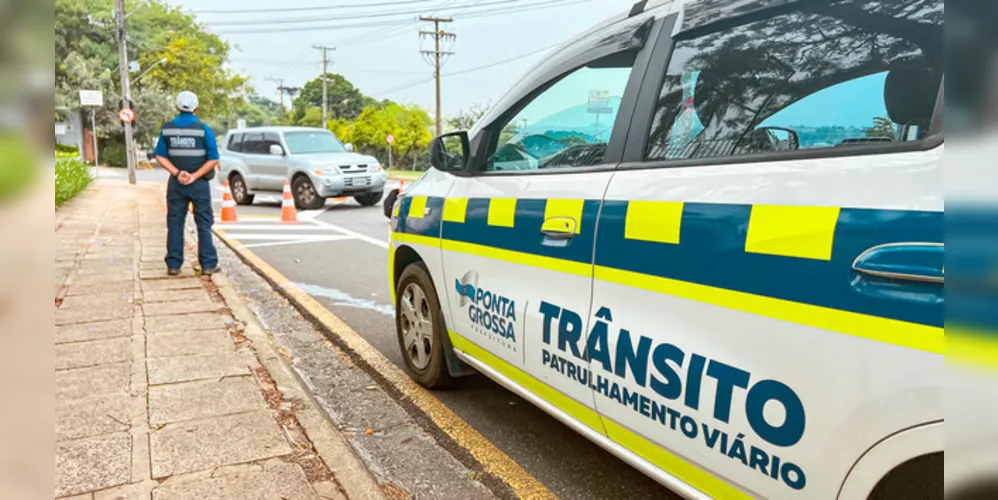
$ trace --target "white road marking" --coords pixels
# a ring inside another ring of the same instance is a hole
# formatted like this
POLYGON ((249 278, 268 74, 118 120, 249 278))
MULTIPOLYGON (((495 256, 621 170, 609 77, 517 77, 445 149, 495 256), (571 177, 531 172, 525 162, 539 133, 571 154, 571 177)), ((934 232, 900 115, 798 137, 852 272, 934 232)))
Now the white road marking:
POLYGON ((300 239, 284 241, 273 241, 261 243, 256 243, 240 245, 236 248, 249 248, 273 246, 287 245, 307 243, 312 243, 350 239, 349 237, 329 237, 328 239, 322 240, 302 240, 300 239))
POLYGON ((312 223, 330 228, 357 239, 386 249, 388 248, 388 240, 381 240, 332 224, 318 220, 311 220, 312 223))
POLYGON ((294 241, 296 240, 312 242, 319 241, 333 241, 353 239, 351 236, 341 235, 317 235, 313 234, 309 235, 299 234, 280 235, 276 234, 234 233, 225 232, 226 237, 242 241, 255 240, 271 240, 294 241))
POLYGON ((308 225, 289 223, 285 223, 277 222, 273 224, 243 224, 237 223, 216 224, 214 226, 227 231, 234 230, 272 230, 280 232, 291 231, 330 231, 330 228, 314 225, 308 225))

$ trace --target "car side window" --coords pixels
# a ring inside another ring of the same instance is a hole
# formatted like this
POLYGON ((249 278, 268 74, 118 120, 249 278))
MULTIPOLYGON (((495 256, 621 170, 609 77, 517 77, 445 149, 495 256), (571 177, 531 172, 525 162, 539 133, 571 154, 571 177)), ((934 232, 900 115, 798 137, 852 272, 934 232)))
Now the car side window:
POLYGON ((243 134, 239 133, 231 135, 225 149, 235 152, 242 152, 242 146, 243 134))
POLYGON ((280 137, 277 133, 272 133, 268 132, 263 134, 263 143, 261 149, 261 154, 270 154, 270 145, 276 145, 281 146, 281 142, 280 137))
POLYGON ((647 160, 673 160, 785 152, 808 149, 849 147, 860 144, 904 142, 923 139, 928 132, 942 76, 942 44, 943 0, 884 2, 877 0, 848 0, 839 2, 802 4, 797 10, 694 38, 677 40, 662 85, 646 151, 647 160))
POLYGON ((262 154, 263 138, 263 133, 251 133, 245 135, 242 146, 243 153, 256 154, 262 154))
POLYGON ((624 91, 634 63, 634 53, 621 53, 604 58, 576 69, 551 83, 544 90, 522 105, 512 117, 501 118, 490 128, 492 141, 497 146, 491 150, 483 170, 488 171, 519 171, 592 166, 602 163, 605 150, 612 131, 624 91))

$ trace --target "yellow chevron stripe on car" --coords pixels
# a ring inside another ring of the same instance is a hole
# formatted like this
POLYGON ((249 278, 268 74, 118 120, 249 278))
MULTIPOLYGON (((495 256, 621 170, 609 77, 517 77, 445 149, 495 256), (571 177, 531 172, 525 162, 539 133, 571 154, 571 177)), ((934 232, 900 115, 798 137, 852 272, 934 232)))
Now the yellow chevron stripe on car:
POLYGON ((753 205, 745 245, 745 252, 824 260, 831 260, 835 229, 840 211, 839 207, 765 205, 753 205))
POLYGON ((487 224, 491 226, 510 227, 514 227, 514 220, 517 198, 492 198, 489 203, 487 224))
POLYGON ((447 222, 464 223, 466 219, 467 206, 468 202, 468 198, 444 198, 442 220, 447 222))
POLYGON ((629 201, 625 221, 624 238, 630 239, 673 244, 679 244, 684 202, 648 201, 629 201))

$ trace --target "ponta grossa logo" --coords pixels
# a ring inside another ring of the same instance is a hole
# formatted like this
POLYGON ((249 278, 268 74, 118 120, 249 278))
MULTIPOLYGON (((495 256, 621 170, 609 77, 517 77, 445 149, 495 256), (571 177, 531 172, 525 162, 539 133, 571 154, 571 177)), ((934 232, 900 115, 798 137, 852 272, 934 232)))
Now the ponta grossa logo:
POLYGON ((477 271, 469 270, 459 279, 455 280, 455 288, 461 308, 467 307, 468 317, 472 324, 479 332, 489 335, 494 336, 507 347, 516 350, 515 345, 516 306, 515 301, 478 285, 479 277, 477 271))

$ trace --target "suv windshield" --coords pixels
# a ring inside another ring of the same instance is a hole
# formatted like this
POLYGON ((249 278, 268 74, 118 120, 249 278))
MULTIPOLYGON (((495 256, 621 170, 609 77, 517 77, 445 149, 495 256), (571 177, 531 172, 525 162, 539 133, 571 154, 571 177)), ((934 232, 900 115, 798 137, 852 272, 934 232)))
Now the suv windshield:
POLYGON ((324 131, 309 131, 307 132, 293 132, 285 134, 285 140, 289 149, 291 154, 335 153, 345 151, 344 147, 332 133, 324 131))

